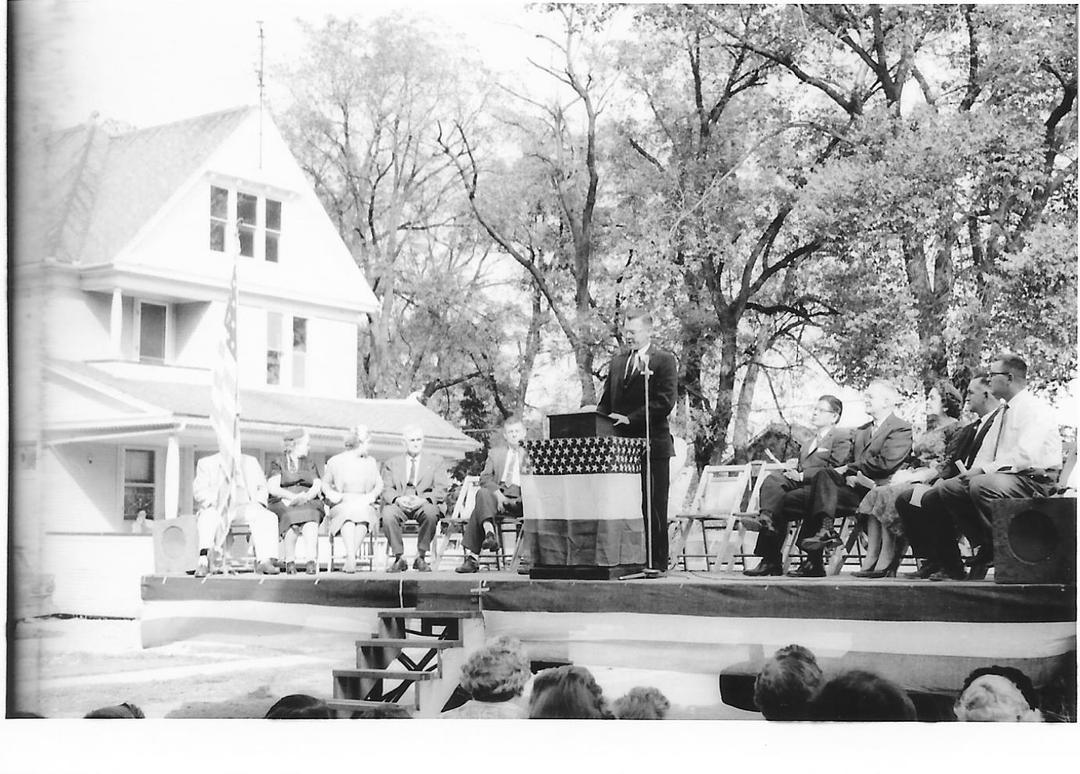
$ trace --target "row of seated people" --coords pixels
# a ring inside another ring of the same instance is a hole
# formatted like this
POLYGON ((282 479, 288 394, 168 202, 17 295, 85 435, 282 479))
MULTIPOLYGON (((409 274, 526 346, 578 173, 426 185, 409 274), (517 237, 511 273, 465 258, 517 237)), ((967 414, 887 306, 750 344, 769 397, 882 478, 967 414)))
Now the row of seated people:
POLYGON ((857 578, 893 577, 909 543, 922 566, 908 577, 936 580, 983 579, 993 561, 992 502, 1002 498, 1041 497, 1051 493, 1062 468, 1062 440, 1052 407, 1027 390, 1027 366, 1020 357, 1006 352, 994 358, 989 372, 973 376, 967 387, 966 405, 976 418, 965 425, 959 422, 963 400, 955 387, 942 380, 929 393, 927 431, 913 440, 912 425, 894 414, 900 396, 893 385, 883 380, 871 383, 863 396, 871 421, 851 431, 837 427, 844 406, 835 396, 822 395, 813 411, 814 437, 802 449, 795 470, 769 475, 760 489, 761 530, 755 551, 761 562, 743 573, 752 576, 782 575, 781 551, 791 520, 803 520, 796 539, 806 558, 789 576, 824 577, 823 551, 841 542, 833 526, 838 513, 855 511, 866 534, 867 550, 857 578), (965 571, 956 535, 965 537, 974 552, 970 572, 965 571))
MULTIPOLYGON (((402 533, 406 519, 418 523, 417 554, 411 566, 421 572, 431 571, 427 558, 441 518, 445 515, 449 481, 445 459, 423 451, 424 433, 417 425, 403 428, 403 454, 390 458, 380 467, 369 453, 370 433, 364 425, 351 428, 345 439, 346 450, 328 460, 323 471, 310 456, 310 436, 302 427, 290 430, 283 436, 283 454, 270 463, 268 479, 255 457, 242 455, 240 480, 235 481, 230 503, 225 509, 226 471, 220 452, 199 460, 192 492, 199 508, 198 521, 199 558, 195 573, 200 578, 217 569, 215 557, 231 524, 248 524, 256 560, 256 573, 278 574, 278 543, 283 544, 285 573, 297 573, 297 555, 306 557, 305 572, 314 575, 318 525, 328 518, 327 533, 333 538, 340 536, 345 545, 344 572, 355 573, 358 549, 379 520, 393 558, 386 571, 395 573, 407 570, 402 533)), ((519 417, 509 417, 503 423, 505 446, 492 449, 483 468, 474 508, 464 532, 465 559, 457 572, 477 572, 481 550, 498 548, 493 519, 499 514, 521 517, 520 477, 525 429, 519 417)))

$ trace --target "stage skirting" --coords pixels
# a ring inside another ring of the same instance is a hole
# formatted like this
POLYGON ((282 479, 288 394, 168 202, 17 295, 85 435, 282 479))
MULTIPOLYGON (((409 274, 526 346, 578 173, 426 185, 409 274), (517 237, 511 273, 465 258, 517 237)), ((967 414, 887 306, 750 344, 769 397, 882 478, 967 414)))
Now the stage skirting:
POLYGON ((376 631, 376 611, 387 608, 476 609, 480 597, 488 635, 510 634, 524 641, 533 659, 572 662, 592 667, 615 667, 706 674, 753 674, 775 649, 794 642, 812 648, 826 669, 863 667, 879 672, 913 691, 952 692, 971 669, 993 663, 1018 667, 1042 684, 1068 658, 1076 658, 1075 590, 1058 586, 996 586, 991 583, 921 584, 857 582, 840 583, 682 582, 672 578, 649 582, 530 581, 493 573, 464 580, 437 576, 422 580, 380 577, 305 579, 212 578, 204 583, 187 578, 146 577, 143 583, 142 643, 148 647, 187 638, 258 634, 289 629, 313 629, 360 637, 376 631))

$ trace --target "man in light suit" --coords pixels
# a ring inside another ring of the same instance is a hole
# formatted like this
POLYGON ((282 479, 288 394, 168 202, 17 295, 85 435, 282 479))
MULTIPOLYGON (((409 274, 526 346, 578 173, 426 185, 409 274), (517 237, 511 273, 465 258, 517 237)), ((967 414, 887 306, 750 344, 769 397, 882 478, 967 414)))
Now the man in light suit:
POLYGON ((474 506, 465 529, 463 543, 466 555, 462 565, 455 569, 459 573, 476 573, 479 567, 478 556, 482 549, 498 550, 498 538, 495 531, 494 518, 501 513, 519 519, 523 514, 520 483, 521 470, 525 459, 525 451, 522 446, 526 433, 524 425, 519 417, 512 415, 504 420, 503 431, 506 446, 494 447, 490 451, 480 476, 480 488, 477 492, 474 506))
POLYGON ((409 426, 403 429, 403 442, 405 453, 387 460, 382 469, 383 490, 382 495, 384 503, 381 513, 381 522, 394 558, 387 572, 400 572, 408 569, 408 564, 403 557, 402 525, 407 517, 418 522, 417 555, 412 568, 422 572, 432 571, 426 558, 440 518, 444 513, 449 480, 445 461, 438 456, 422 453, 425 432, 418 426, 409 426))
POLYGON ((771 473, 763 482, 759 492, 759 509, 761 525, 754 554, 762 559, 754 569, 744 570, 744 574, 752 577, 781 575, 783 571, 781 553, 790 520, 801 518, 811 490, 809 486, 817 472, 826 468, 837 468, 850 462, 852 446, 851 430, 835 426, 842 415, 843 403, 833 395, 822 395, 815 405, 812 421, 818 432, 801 447, 796 470, 771 473))
MULTIPOLYGON (((616 355, 610 363, 602 396, 596 410, 611 417, 615 422, 615 433, 622 437, 646 438, 646 411, 648 418, 648 449, 651 471, 651 522, 646 518, 645 528, 648 532, 651 549, 650 567, 660 572, 667 572, 669 559, 667 512, 670 475, 670 459, 674 454, 674 444, 668 418, 677 401, 678 367, 675 355, 652 344, 652 317, 643 310, 629 310, 626 315, 624 331, 631 344, 631 349, 616 355), (646 407, 645 370, 650 371, 648 403, 646 407)), ((642 463, 642 504, 643 517, 649 513, 646 500, 646 468, 642 463)))
POLYGON ((260 574, 279 574, 279 569, 271 562, 277 553, 277 516, 266 508, 268 497, 267 482, 263 471, 256 458, 246 454, 241 455, 241 478, 235 482, 228 514, 224 516, 219 509, 224 497, 225 471, 220 452, 198 460, 193 487, 193 495, 199 510, 197 522, 199 558, 195 573, 196 577, 204 577, 211 571, 209 554, 221 529, 227 530, 230 524, 247 524, 251 531, 251 537, 256 559, 256 572, 260 574))
POLYGON ((857 428, 854 435, 852 463, 834 468, 823 468, 812 477, 799 544, 806 554, 806 559, 800 567, 788 574, 794 577, 825 577, 823 554, 826 547, 841 543, 832 526, 838 510, 855 508, 868 491, 877 484, 887 482, 912 451, 912 426, 892 413, 899 402, 899 394, 891 383, 880 380, 871 383, 864 394, 867 412, 872 417, 871 421, 857 428))

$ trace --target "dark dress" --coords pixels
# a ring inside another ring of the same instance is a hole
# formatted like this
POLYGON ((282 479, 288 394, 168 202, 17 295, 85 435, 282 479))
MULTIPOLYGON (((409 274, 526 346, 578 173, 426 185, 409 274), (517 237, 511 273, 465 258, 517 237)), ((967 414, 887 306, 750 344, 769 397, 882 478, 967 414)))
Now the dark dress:
MULTIPOLYGON (((269 468, 268 479, 277 475, 281 476, 280 487, 294 493, 307 492, 313 485, 315 480, 320 478, 320 473, 314 462, 305 456, 297 461, 297 470, 287 470, 286 458, 282 455, 272 461, 269 468)), ((321 497, 304 504, 290 507, 284 505, 280 498, 270 495, 268 508, 278 516, 279 532, 283 536, 290 526, 311 522, 319 523, 324 513, 321 497)))

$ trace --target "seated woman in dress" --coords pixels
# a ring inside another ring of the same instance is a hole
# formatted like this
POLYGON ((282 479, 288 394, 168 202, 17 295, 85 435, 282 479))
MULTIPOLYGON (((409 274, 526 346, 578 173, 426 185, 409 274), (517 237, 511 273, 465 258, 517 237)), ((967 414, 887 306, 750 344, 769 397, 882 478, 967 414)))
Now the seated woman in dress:
POLYGON ((323 495, 330 505, 328 533, 332 541, 336 535, 341 534, 346 550, 343 572, 355 573, 357 550, 374 526, 377 513, 374 504, 383 490, 383 483, 377 463, 368 453, 370 434, 367 426, 360 425, 350 428, 345 440, 346 451, 336 455, 327 461, 322 482, 323 495))
POLYGON ((941 379, 930 391, 927 398, 927 430, 914 440, 907 467, 895 473, 888 484, 876 486, 865 495, 858 508, 858 513, 865 521, 868 545, 860 571, 853 573, 855 577, 874 578, 893 577, 906 548, 902 522, 895 506, 896 498, 913 489, 914 485, 936 478, 945 459, 948 445, 960 426, 958 421, 963 403, 960 393, 951 383, 941 379))
POLYGON ((306 430, 299 428, 288 431, 283 437, 284 454, 270 463, 268 483, 269 509, 278 516, 279 533, 284 539, 284 556, 287 574, 296 574, 295 557, 298 538, 303 537, 303 552, 307 559, 306 570, 307 574, 315 574, 317 527, 323 515, 320 474, 314 462, 308 458, 310 447, 310 439, 306 430))

